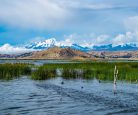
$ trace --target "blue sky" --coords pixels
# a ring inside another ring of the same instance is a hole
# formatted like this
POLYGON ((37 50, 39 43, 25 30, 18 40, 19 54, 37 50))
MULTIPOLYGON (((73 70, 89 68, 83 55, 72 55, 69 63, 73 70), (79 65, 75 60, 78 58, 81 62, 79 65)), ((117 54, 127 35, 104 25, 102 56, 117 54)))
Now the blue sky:
POLYGON ((4 44, 8 43, 12 45, 20 45, 28 43, 32 41, 38 40, 42 40, 51 38, 55 38, 59 41, 69 39, 73 42, 81 44, 85 43, 89 43, 93 45, 98 45, 109 44, 111 43, 115 45, 119 44, 132 43, 138 44, 138 0, 0 0, 0 45, 4 45, 4 44))

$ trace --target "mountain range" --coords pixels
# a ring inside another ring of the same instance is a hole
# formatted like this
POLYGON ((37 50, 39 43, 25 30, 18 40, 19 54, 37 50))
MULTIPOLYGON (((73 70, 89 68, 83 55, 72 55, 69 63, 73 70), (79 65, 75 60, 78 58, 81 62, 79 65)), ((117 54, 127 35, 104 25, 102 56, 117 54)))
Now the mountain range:
POLYGON ((82 52, 83 51, 73 49, 69 47, 63 48, 55 46, 50 48, 49 48, 45 50, 29 52, 28 53, 16 54, 0 54, 0 58, 3 59, 73 59, 78 60, 82 59, 80 60, 89 59, 121 59, 134 60, 138 60, 138 51, 98 51, 82 52))
POLYGON ((83 59, 102 58, 107 59, 120 58, 134 59, 138 59, 138 47, 134 44, 117 45, 115 46, 111 44, 107 45, 93 46, 85 47, 81 45, 73 43, 57 42, 56 39, 52 38, 44 41, 35 42, 27 45, 26 46, 21 48, 17 47, 13 47, 9 45, 4 45, 4 46, 0 48, 3 49, 2 51, 5 49, 9 48, 10 50, 11 51, 15 49, 17 50, 15 51, 19 51, 20 49, 24 51, 23 53, 20 53, 12 54, 13 53, 7 54, 3 52, 0 54, 0 58, 5 59, 9 58, 11 59, 15 58, 13 59, 83 59))
POLYGON ((35 42, 27 45, 25 46, 27 49, 31 49, 42 50, 50 48, 56 46, 63 48, 65 48, 69 47, 73 49, 78 50, 85 52, 94 51, 131 51, 138 50, 138 48, 136 44, 130 44, 132 43, 122 45, 118 45, 114 46, 111 44, 106 45, 102 45, 96 46, 98 45, 90 46, 85 47, 78 44, 72 43, 71 45, 67 45, 62 43, 62 45, 59 41, 58 43, 55 38, 50 38, 52 39, 48 39, 44 41, 35 42))
POLYGON ((87 52, 83 52, 79 50, 75 50, 69 47, 65 48, 61 48, 61 47, 54 46, 54 47, 46 49, 47 50, 37 51, 26 53, 15 55, 0 55, 0 58, 7 58, 24 59, 75 59, 79 60, 86 59, 117 59, 138 60, 138 51, 113 51, 115 52, 109 51, 95 51, 87 52))

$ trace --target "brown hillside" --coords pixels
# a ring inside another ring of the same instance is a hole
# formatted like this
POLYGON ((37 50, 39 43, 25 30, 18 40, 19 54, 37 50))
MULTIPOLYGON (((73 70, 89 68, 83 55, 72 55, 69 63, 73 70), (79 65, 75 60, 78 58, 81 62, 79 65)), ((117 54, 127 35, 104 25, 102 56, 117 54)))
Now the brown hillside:
POLYGON ((70 48, 66 48, 52 47, 54 48, 50 48, 46 50, 35 52, 31 55, 33 56, 25 57, 25 58, 40 59, 66 59, 81 58, 90 58, 90 54, 84 52, 78 51, 80 50, 75 50, 70 48))

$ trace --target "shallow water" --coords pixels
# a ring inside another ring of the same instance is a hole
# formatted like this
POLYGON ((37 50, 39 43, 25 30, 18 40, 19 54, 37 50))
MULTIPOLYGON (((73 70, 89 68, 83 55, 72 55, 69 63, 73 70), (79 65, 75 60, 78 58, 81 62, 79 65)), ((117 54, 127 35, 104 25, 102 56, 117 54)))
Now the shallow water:
POLYGON ((26 63, 38 65, 42 65, 48 63, 75 63, 73 61, 69 60, 19 60, 9 59, 1 60, 0 58, 0 64, 7 63, 26 63))
MULTIPOLYGON (((34 60, 24 60, 10 59, 0 59, 0 64, 7 63, 28 63, 32 64, 37 65, 39 66, 40 64, 40 66, 47 63, 55 63, 53 64, 58 63, 79 63, 79 60, 78 62, 69 60, 36 60, 38 59, 34 60)), ((107 61, 112 63, 113 62, 138 62, 138 60, 111 60, 107 61)))
POLYGON ((21 78, 10 81, 0 81, 0 114, 3 115, 8 114, 13 115, 18 114, 41 115, 55 115, 59 114, 70 115, 99 115, 116 114, 127 115, 131 114, 133 115, 138 114, 138 84, 132 84, 118 82, 116 90, 117 94, 114 94, 114 87, 112 83, 113 82, 102 82, 100 83, 96 80, 88 80, 90 81, 78 79, 76 80, 65 80, 61 78, 59 78, 43 81, 35 81, 31 80, 26 77, 21 78), (60 84, 63 80, 64 84, 60 84))

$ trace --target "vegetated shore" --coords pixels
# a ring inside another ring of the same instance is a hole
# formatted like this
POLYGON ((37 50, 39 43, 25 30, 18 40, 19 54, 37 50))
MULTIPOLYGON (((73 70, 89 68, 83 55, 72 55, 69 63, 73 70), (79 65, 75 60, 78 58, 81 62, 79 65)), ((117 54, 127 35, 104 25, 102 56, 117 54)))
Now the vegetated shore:
POLYGON ((82 61, 84 62, 79 61, 79 63, 75 62, 71 63, 66 63, 50 64, 46 64, 39 66, 28 64, 23 63, 19 63, 9 64, 11 63, 5 64, 0 64, 0 79, 6 79, 11 80, 9 79, 17 78, 23 75, 31 76, 29 78, 33 79, 34 80, 44 80, 53 78, 58 77, 62 77, 65 79, 93 79, 104 80, 113 81, 114 77, 114 69, 115 65, 116 65, 119 72, 118 76, 118 80, 124 81, 137 83, 138 81, 138 62, 112 62, 94 61, 82 61))
POLYGON ((64 59, 58 58, 54 59, 56 58, 0 58, 0 60, 56 60, 63 61, 61 60, 67 61, 65 60, 70 61, 83 61, 81 62, 86 61, 138 61, 138 58, 68 58, 64 59))

